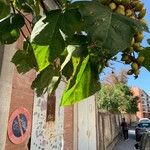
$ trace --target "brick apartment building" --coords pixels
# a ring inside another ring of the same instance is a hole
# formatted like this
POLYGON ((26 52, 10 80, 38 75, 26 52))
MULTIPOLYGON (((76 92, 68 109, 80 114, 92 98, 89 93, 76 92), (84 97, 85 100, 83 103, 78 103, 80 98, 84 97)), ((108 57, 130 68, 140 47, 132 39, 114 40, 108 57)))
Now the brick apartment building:
POLYGON ((145 117, 150 118, 150 96, 143 90, 137 87, 134 87, 130 89, 133 91, 134 95, 139 97, 138 106, 139 110, 136 115, 137 115, 138 120, 139 119, 145 117))

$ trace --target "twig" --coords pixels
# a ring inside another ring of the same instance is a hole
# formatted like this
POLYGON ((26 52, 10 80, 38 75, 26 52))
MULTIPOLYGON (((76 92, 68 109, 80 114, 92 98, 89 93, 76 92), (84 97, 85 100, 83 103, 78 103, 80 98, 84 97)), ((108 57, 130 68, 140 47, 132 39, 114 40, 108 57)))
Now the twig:
POLYGON ((57 4, 58 8, 62 9, 62 5, 60 1, 59 0, 55 0, 53 1, 57 4))
POLYGON ((10 4, 12 8, 14 15, 16 13, 15 10, 14 5, 13 7, 13 2, 11 1, 10 0, 10 4))
POLYGON ((22 30, 21 28, 20 31, 23 36, 30 45, 30 42, 26 36, 25 35, 23 31, 22 30))
POLYGON ((29 24, 33 24, 32 23, 22 12, 21 14, 21 10, 20 12, 17 8, 16 11, 20 13, 29 23, 29 24))
POLYGON ((43 9, 44 13, 46 14, 48 11, 46 7, 44 2, 42 1, 44 0, 40 0, 40 4, 43 9))

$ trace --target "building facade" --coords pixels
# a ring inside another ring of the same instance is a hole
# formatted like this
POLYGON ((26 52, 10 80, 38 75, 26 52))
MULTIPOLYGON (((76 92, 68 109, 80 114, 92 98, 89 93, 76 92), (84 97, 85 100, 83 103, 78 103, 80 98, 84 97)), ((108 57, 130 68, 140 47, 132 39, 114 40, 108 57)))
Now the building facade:
POLYGON ((138 96, 139 97, 138 104, 138 108, 139 110, 136 115, 137 115, 137 119, 144 118, 142 117, 150 118, 150 96, 143 90, 137 87, 132 87, 131 89, 133 92, 134 96, 138 96))

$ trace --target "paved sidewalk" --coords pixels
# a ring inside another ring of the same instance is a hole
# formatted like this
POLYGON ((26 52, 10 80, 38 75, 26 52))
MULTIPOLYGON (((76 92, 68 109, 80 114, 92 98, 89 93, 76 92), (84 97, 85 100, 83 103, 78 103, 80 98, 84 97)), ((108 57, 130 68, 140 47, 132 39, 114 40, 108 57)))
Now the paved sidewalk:
POLYGON ((132 128, 132 130, 129 130, 129 139, 125 141, 126 140, 120 139, 120 140, 114 149, 115 150, 134 150, 134 144, 136 143, 135 138, 135 132, 132 128))

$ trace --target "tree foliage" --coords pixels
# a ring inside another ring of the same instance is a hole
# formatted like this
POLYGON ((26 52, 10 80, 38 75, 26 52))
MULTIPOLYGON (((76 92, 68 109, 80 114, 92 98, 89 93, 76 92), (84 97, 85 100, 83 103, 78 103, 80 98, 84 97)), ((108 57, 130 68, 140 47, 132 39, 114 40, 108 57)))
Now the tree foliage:
POLYGON ((102 109, 106 110, 110 112, 117 113, 124 113, 135 114, 138 110, 138 97, 133 95, 133 94, 130 88, 126 85, 127 81, 123 80, 127 78, 124 71, 121 71, 119 75, 114 74, 109 74, 109 75, 106 79, 102 86, 101 90, 98 92, 97 103, 98 109, 102 109), (108 77, 109 79, 109 81, 113 81, 112 82, 108 82, 108 77))
MULTIPOLYGON (((32 69, 36 70, 38 74, 31 87, 36 90, 38 97, 48 91, 50 93, 56 89, 62 77, 65 77, 67 85, 62 98, 61 105, 69 105, 79 101, 93 94, 100 89, 99 75, 106 66, 108 60, 115 56, 120 51, 126 52, 124 51, 131 46, 131 41, 139 32, 148 31, 147 26, 138 19, 134 19, 130 17, 120 14, 119 11, 111 9, 108 6, 112 1, 101 0, 97 1, 80 1, 76 2, 62 1, 55 0, 55 1, 59 8, 52 10, 46 4, 43 0, 0 0, 0 8, 2 8, 0 14, 0 44, 10 44, 16 42, 21 33, 25 37, 22 48, 17 51, 11 60, 16 66, 19 73, 25 73, 32 69), (27 29, 28 34, 24 33, 23 27, 27 29), (27 18, 26 15, 30 13, 31 19, 27 18), (40 7, 44 14, 40 15, 40 7)), ((137 11, 132 0, 125 6, 132 6, 133 11, 137 11)), ((144 63, 144 67, 148 68, 149 64, 144 63)), ((133 15, 137 16, 137 12, 133 15)), ((142 64, 140 62, 139 68, 142 64)), ((119 8, 120 4, 117 4, 119 8)), ((133 60, 137 62, 137 59, 133 60)))

